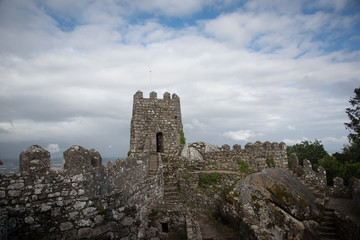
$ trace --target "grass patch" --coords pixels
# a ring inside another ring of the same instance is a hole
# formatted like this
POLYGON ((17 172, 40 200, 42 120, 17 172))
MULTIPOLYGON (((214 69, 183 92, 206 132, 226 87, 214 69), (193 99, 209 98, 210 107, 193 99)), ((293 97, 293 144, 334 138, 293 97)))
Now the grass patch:
POLYGON ((101 214, 105 212, 105 209, 103 205, 101 204, 97 206, 97 210, 99 214, 101 214))
POLYGON ((200 176, 200 182, 205 185, 212 185, 216 183, 220 178, 220 174, 218 173, 201 173, 200 176))
POLYGON ((184 179, 187 180, 192 176, 188 173, 187 172, 184 176, 184 179))

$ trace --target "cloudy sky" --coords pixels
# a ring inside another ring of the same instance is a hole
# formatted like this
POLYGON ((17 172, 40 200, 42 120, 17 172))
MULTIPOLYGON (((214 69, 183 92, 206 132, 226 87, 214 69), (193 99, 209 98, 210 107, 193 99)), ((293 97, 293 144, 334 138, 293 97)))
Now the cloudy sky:
POLYGON ((340 151, 347 142, 348 131, 343 126, 348 119, 344 109, 350 106, 348 101, 356 87, 360 87, 360 3, 356 0, 181 0, 87 0, 80 1, 59 0, 0 0, 0 153, 2 158, 17 158, 20 152, 33 144, 38 144, 52 152, 53 157, 62 156, 62 152, 75 144, 99 150, 103 157, 125 157, 129 148, 129 137, 133 94, 141 89, 146 97, 154 89, 160 98, 165 91, 178 94, 181 100, 184 131, 188 142, 203 141, 218 145, 264 141, 283 141, 290 145, 303 140, 321 140, 328 152, 340 151))

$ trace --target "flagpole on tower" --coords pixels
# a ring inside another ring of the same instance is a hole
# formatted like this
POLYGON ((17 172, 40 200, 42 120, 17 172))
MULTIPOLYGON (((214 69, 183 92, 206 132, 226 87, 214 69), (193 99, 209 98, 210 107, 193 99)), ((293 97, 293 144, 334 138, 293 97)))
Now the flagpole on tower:
POLYGON ((152 90, 151 79, 151 69, 149 72, 149 80, 150 88, 150 92, 152 90))

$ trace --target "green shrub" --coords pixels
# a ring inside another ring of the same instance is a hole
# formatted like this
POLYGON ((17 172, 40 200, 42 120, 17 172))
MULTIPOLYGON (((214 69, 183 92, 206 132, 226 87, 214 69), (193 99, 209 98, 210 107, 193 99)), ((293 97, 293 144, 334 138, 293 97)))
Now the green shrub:
POLYGON ((244 161, 240 159, 238 159, 237 161, 238 165, 239 163, 240 169, 239 168, 240 172, 245 173, 249 172, 248 171, 248 163, 247 163, 244 161))
POLYGON ((212 185, 217 182, 220 177, 220 174, 218 173, 201 173, 200 176, 200 182, 205 185, 212 185))
POLYGON ((267 166, 270 168, 275 167, 276 166, 275 162, 273 158, 267 158, 266 161, 267 166))
POLYGON ((104 206, 100 204, 100 205, 97 206, 98 213, 101 214, 105 212, 105 210, 104 206))
POLYGON ((184 179, 188 180, 191 176, 189 173, 187 173, 184 175, 184 179))
POLYGON ((184 135, 184 133, 182 129, 179 130, 180 138, 180 143, 181 145, 185 145, 186 143, 186 139, 184 135))

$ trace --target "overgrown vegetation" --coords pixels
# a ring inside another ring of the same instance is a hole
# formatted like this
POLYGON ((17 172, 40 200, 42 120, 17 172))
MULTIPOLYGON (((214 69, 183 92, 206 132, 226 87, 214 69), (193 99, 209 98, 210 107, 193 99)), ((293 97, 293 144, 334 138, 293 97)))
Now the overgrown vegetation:
POLYGON ((220 178, 220 174, 218 173, 200 173, 200 180, 201 184, 206 185, 212 185, 216 183, 220 178))
POLYGON ((186 139, 184 135, 184 132, 181 128, 179 131, 180 137, 180 143, 181 145, 185 145, 186 143, 186 139))
POLYGON ((287 151, 288 155, 295 152, 298 158, 301 165, 304 159, 308 159, 313 164, 313 168, 316 169, 320 165, 326 169, 327 173, 327 181, 328 185, 333 185, 333 177, 340 177, 344 179, 344 183, 348 185, 348 180, 352 177, 360 178, 360 88, 354 89, 355 97, 351 97, 349 101, 352 107, 350 108, 346 108, 346 112, 349 118, 350 122, 344 124, 345 126, 350 132, 348 136, 349 144, 344 147, 341 153, 337 152, 331 155, 331 156, 325 151, 321 141, 315 140, 315 142, 304 141, 299 144, 295 144, 294 146, 288 146, 287 151))
POLYGON ((184 179, 187 180, 192 176, 188 173, 187 172, 184 176, 184 179))
POLYGON ((319 140, 315 140, 314 142, 306 140, 292 146, 287 146, 287 151, 288 159, 291 153, 296 153, 300 165, 303 165, 303 160, 307 159, 311 162, 313 166, 318 163, 319 160, 328 156, 329 155, 324 148, 323 144, 319 140))
POLYGON ((254 173, 254 170, 253 169, 249 169, 249 167, 248 163, 240 159, 237 159, 237 163, 239 164, 239 171, 243 173, 254 173))
POLYGON ((267 166, 270 168, 277 166, 276 165, 274 159, 275 158, 267 158, 266 161, 267 166))
POLYGON ((101 204, 97 206, 97 210, 99 214, 101 214, 105 212, 105 209, 103 205, 101 204))

